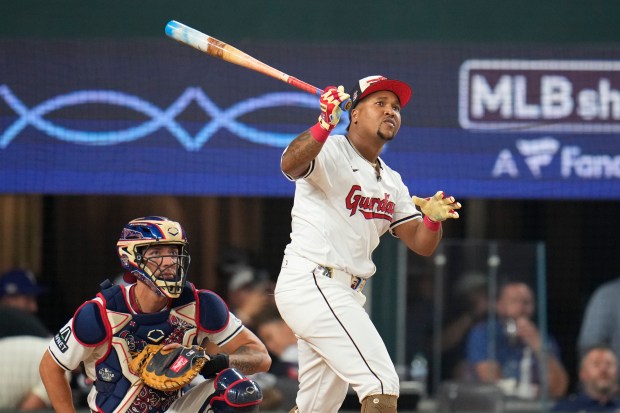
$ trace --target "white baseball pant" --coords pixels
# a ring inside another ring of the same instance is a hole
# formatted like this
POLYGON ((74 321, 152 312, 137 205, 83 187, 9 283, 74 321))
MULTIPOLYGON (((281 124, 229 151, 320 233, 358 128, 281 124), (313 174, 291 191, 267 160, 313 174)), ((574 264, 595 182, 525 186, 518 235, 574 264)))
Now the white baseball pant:
POLYGON ((312 273, 318 264, 300 257, 288 255, 284 259, 275 290, 276 303, 283 318, 298 338, 300 387, 296 401, 300 413, 322 413, 337 412, 345 397, 350 383, 361 401, 367 396, 373 394, 399 395, 399 379, 384 343, 363 306, 365 298, 362 293, 354 291, 347 283, 312 273))

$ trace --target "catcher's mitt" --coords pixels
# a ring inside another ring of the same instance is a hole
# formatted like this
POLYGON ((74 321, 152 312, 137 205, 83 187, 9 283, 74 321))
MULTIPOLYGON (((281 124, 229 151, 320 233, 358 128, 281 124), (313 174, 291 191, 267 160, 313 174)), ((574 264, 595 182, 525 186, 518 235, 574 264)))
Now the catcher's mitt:
POLYGON ((155 389, 166 391, 174 391, 182 388, 191 382, 201 370, 210 357, 203 348, 198 346, 186 347, 179 347, 168 350, 163 350, 163 345, 147 345, 142 352, 135 357, 129 365, 130 370, 141 378, 146 385, 155 389))

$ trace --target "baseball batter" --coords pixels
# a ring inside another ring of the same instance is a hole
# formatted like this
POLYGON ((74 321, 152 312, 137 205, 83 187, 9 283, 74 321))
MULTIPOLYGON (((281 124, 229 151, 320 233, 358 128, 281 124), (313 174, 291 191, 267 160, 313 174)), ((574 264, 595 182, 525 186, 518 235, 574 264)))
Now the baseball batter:
POLYGON ((415 252, 426 256, 434 252, 442 236, 441 222, 449 218, 457 218, 460 204, 440 191, 430 198, 411 197, 400 176, 379 158, 383 146, 395 137, 401 124, 401 109, 410 100, 411 90, 406 83, 381 76, 371 76, 360 80, 348 95, 342 87, 327 87, 320 100, 321 112, 317 123, 294 139, 284 152, 281 163, 283 173, 296 183, 292 220, 291 242, 287 245, 275 292, 276 303, 282 316, 298 337, 300 387, 293 412, 308 413, 338 412, 350 383, 360 399, 362 412, 395 412, 399 393, 399 379, 384 343, 363 307, 365 300, 363 292, 366 281, 376 270, 371 254, 379 243, 379 237, 389 230, 415 252), (341 116, 340 104, 350 97, 352 102, 348 135, 329 136, 341 116))

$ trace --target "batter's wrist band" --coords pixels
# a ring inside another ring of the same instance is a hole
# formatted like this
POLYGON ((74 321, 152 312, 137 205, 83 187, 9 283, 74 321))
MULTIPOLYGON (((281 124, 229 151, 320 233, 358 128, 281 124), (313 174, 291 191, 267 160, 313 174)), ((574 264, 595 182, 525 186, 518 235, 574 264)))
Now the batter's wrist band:
POLYGON ((424 221, 424 224, 429 230, 434 231, 438 231, 441 226, 441 222, 439 221, 435 221, 431 220, 428 216, 424 216, 423 223, 424 221))
POLYGON ((325 143, 325 142, 329 136, 330 132, 330 131, 326 130, 317 122, 315 125, 310 128, 310 133, 313 138, 318 142, 321 143, 325 143))

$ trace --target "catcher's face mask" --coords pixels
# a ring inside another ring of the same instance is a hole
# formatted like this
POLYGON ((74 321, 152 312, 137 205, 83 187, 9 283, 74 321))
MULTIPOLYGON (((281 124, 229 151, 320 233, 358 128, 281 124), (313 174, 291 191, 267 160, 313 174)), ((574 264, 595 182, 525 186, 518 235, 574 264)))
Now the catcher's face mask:
POLYGON ((181 293, 186 280, 190 259, 188 248, 188 242, 184 231, 180 224, 163 217, 146 217, 134 220, 126 225, 117 244, 118 252, 123 268, 144 282, 159 295, 171 298, 177 298, 181 293))
POLYGON ((188 254, 183 250, 183 246, 172 244, 152 244, 144 248, 139 255, 141 257, 140 266, 144 273, 149 274, 151 282, 162 292, 167 296, 171 298, 179 297, 186 279, 186 274, 185 267, 187 266, 188 254))

